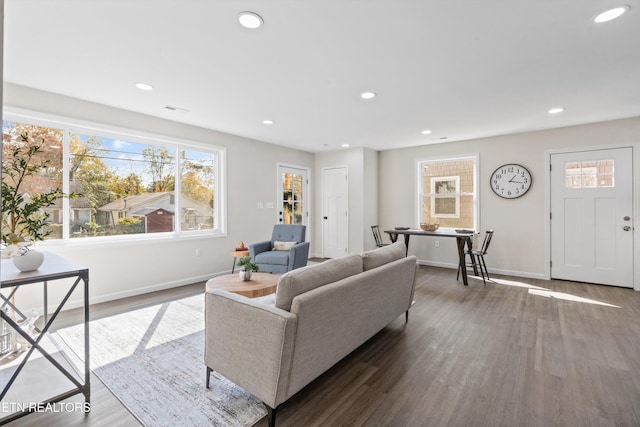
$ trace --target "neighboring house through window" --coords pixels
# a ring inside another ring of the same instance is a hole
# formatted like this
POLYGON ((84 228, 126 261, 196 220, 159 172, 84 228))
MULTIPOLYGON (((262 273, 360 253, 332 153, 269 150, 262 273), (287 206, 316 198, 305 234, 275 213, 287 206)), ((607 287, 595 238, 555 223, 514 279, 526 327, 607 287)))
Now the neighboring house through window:
POLYGON ((36 175, 24 188, 32 193, 62 187, 66 193, 77 193, 77 197, 59 200, 49 209, 51 234, 48 239, 68 238, 72 239, 166 232, 181 234, 221 233, 223 229, 221 198, 223 149, 216 147, 208 148, 201 145, 115 131, 99 131, 87 126, 68 125, 49 119, 41 121, 8 114, 10 119, 3 121, 3 143, 9 144, 26 131, 31 137, 47 141, 45 155, 51 159, 50 167, 36 175))
POLYGON ((418 187, 417 216, 420 223, 438 223, 441 228, 451 228, 476 229, 478 220, 477 181, 477 155, 469 156, 438 159, 422 159, 417 162, 418 187))

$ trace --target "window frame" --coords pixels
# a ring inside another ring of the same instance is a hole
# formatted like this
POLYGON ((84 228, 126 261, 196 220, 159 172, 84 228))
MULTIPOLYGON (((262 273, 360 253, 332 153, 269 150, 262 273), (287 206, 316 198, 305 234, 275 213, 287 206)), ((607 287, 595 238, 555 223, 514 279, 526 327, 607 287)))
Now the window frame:
MULTIPOLYGON (((414 223, 416 228, 420 228, 420 224, 422 216, 422 199, 425 195, 432 194, 429 187, 429 191, 425 192, 423 186, 424 182, 422 174, 423 166, 427 164, 466 160, 473 160, 474 164, 473 173, 474 178, 473 193, 459 193, 453 194, 449 197, 455 196, 459 202, 460 196, 469 195, 473 196, 473 230, 480 230, 480 192, 479 185, 480 157, 479 153, 472 153, 468 154, 463 154, 452 156, 436 156, 415 158, 415 183, 416 187, 415 192, 414 223)), ((454 228, 448 227, 440 227, 441 230, 451 230, 454 228)), ((460 214, 459 205, 456 210, 460 214)), ((441 178, 451 178, 442 176, 441 178)))
POLYGON ((430 177, 430 194, 432 195, 430 200, 432 216, 434 218, 460 218, 460 177, 458 176, 445 176, 441 177, 430 177), (436 201, 438 198, 443 199, 454 199, 455 205, 455 212, 451 214, 449 213, 436 213, 436 201), (437 182, 451 182, 454 181, 456 192, 452 194, 442 194, 437 192, 437 182))
POLYGON ((167 239, 182 239, 224 237, 227 231, 227 214, 226 147, 140 131, 128 128, 115 126, 17 108, 5 107, 2 120, 58 129, 63 131, 63 170, 62 189, 65 194, 69 194, 70 138, 71 133, 78 133, 123 140, 141 144, 146 144, 165 148, 171 152, 175 159, 174 167, 176 199, 175 210, 176 221, 174 231, 166 232, 84 237, 80 239, 70 238, 70 226, 71 212, 68 198, 62 198, 63 239, 52 239, 41 242, 44 246, 67 245, 71 246, 112 242, 140 242, 167 239), (217 161, 214 178, 214 228, 205 230, 181 230, 180 217, 180 181, 181 167, 178 154, 181 150, 187 150, 213 153, 217 161))

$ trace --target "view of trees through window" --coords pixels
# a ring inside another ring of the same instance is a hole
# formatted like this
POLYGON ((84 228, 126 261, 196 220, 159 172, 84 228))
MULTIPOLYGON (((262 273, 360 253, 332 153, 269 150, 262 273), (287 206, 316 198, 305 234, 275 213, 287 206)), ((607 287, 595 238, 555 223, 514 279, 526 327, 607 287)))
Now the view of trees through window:
POLYGON ((16 142, 19 135, 27 132, 32 139, 45 141, 46 153, 52 160, 48 169, 37 176, 25 188, 34 193, 46 189, 63 187, 63 180, 68 179, 68 192, 79 195, 68 200, 69 208, 65 215, 63 211, 63 201, 59 200, 50 210, 51 227, 55 230, 48 238, 62 238, 65 220, 69 225, 69 237, 73 239, 88 237, 198 230, 213 230, 216 226, 215 212, 216 208, 214 192, 219 156, 216 150, 212 151, 137 142, 70 130, 44 127, 9 121, 3 121, 3 156, 8 152, 5 148, 16 142), (65 131, 68 136, 68 170, 63 168, 65 154, 63 150, 65 131))
MULTIPOLYGON (((19 144, 27 144, 31 147, 35 144, 42 145, 42 149, 39 153, 37 158, 33 158, 31 164, 42 164, 48 161, 48 167, 37 172, 30 177, 19 183, 20 193, 31 195, 39 193, 45 193, 53 189, 61 189, 63 185, 63 159, 62 155, 63 139, 63 131, 59 129, 7 122, 3 122, 2 155, 3 165, 11 160, 14 147, 19 144), (29 141, 25 142, 21 138, 22 133, 29 136, 29 141)), ((50 233, 47 239, 57 239, 62 238, 62 218, 61 211, 62 203, 59 199, 54 207, 49 209, 50 216, 46 231, 50 233)), ((7 219, 3 211, 3 225, 7 219)), ((17 187, 18 182, 11 182, 12 186, 17 187)), ((2 175, 3 181, 11 178, 2 175)))

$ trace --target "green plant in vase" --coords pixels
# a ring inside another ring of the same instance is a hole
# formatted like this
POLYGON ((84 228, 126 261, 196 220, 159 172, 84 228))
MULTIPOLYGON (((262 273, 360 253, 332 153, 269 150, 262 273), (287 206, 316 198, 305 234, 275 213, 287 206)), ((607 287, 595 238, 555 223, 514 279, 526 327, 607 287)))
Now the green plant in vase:
POLYGON ((239 276, 245 281, 251 280, 251 272, 259 272, 259 266, 253 262, 250 256, 240 257, 237 263, 238 266, 243 268, 243 271, 239 271, 239 276))

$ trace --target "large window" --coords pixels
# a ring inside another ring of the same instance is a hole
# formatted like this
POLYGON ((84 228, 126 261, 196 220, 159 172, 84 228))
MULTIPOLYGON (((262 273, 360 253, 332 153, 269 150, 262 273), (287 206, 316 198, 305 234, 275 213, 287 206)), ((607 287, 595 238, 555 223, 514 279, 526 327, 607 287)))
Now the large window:
POLYGON ((3 121, 3 157, 10 155, 10 146, 19 142, 19 136, 25 133, 45 146, 44 155, 50 158, 49 167, 38 174, 23 188, 32 193, 61 187, 73 197, 62 199, 49 209, 50 228, 54 231, 47 239, 77 239, 124 235, 146 235, 152 233, 197 234, 214 234, 222 231, 220 198, 221 168, 224 157, 222 149, 211 149, 189 144, 139 136, 92 130, 88 128, 49 125, 39 126, 18 121, 3 121))
POLYGON ((477 222, 476 176, 477 170, 477 157, 468 157, 441 159, 430 159, 418 161, 418 218, 420 223, 439 224, 441 228, 452 228, 475 229, 477 222))

